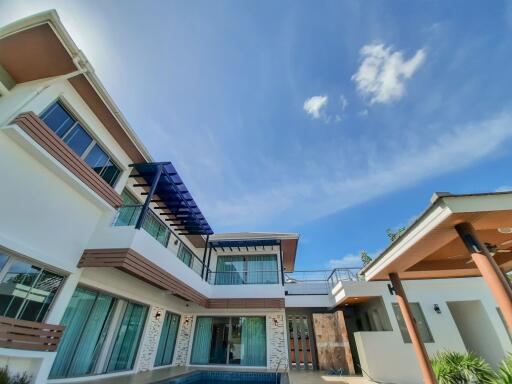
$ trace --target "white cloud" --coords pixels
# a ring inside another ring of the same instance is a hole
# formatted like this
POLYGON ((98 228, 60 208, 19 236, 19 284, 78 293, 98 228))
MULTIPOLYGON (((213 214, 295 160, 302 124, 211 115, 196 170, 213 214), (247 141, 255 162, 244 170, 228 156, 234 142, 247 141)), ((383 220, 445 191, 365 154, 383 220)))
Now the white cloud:
POLYGON ((357 72, 352 76, 352 80, 356 82, 357 89, 361 95, 370 100, 370 103, 389 103, 399 99, 404 95, 405 89, 405 81, 411 77, 424 62, 426 57, 426 53, 425 49, 419 49, 411 59, 405 60, 401 51, 393 51, 393 47, 380 44, 370 44, 362 47, 360 53, 362 60, 361 64, 357 72))
POLYGON ((499 187, 494 191, 497 192, 507 192, 512 191, 512 186, 508 185, 504 185, 499 187))
POLYGON ((362 266, 362 262, 360 256, 358 255, 349 254, 339 259, 330 259, 328 263, 328 267, 333 269, 336 268, 355 268, 360 267, 362 266))
POLYGON ((340 95, 340 102, 342 112, 343 110, 344 112, 348 105, 349 104, 347 99, 344 95, 340 95))
POLYGON ((281 183, 275 183, 260 190, 253 190, 231 198, 210 200, 208 211, 216 221, 228 227, 246 226, 257 226, 263 223, 300 223, 322 217, 390 192, 413 185, 425 179, 457 170, 465 167, 493 153, 512 137, 512 114, 500 113, 488 119, 455 127, 446 127, 443 134, 427 142, 421 140, 415 143, 404 144, 399 151, 387 152, 369 164, 367 169, 361 169, 350 175, 340 172, 338 163, 331 162, 332 166, 326 165, 326 154, 322 154, 316 161, 320 164, 313 171, 289 178, 283 174, 281 183))
POLYGON ((328 96, 324 95, 322 96, 314 96, 310 98, 305 101, 303 107, 306 112, 314 118, 318 119, 322 116, 322 112, 327 105, 328 101, 328 96))

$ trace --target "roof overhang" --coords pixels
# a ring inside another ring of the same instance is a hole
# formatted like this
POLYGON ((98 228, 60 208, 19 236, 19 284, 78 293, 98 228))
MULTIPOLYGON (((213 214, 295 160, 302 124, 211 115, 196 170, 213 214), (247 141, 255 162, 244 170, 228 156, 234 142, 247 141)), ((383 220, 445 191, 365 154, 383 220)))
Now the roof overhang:
POLYGON ((402 279, 420 279, 480 276, 480 273, 473 262, 470 255, 455 229, 456 225, 465 222, 471 223, 475 230, 477 236, 482 242, 490 244, 498 249, 494 254, 494 259, 505 271, 512 270, 512 234, 497 231, 501 228, 512 228, 512 192, 507 192, 459 195, 441 194, 434 194, 432 203, 422 215, 396 240, 372 262, 359 272, 365 275, 367 280, 389 280, 389 273, 398 273, 402 279))
POLYGON ((150 161, 151 157, 113 101, 96 75, 91 65, 84 54, 78 48, 62 24, 55 9, 30 16, 0 28, 0 65, 17 84, 37 80, 72 74, 74 72, 82 70, 82 74, 78 73, 69 80, 71 84, 123 149, 134 162, 150 161))
POLYGON ((283 255, 283 265, 286 272, 293 272, 294 268, 297 250, 299 235, 295 233, 278 233, 256 232, 242 232, 240 233, 233 233, 215 234, 210 237, 210 244, 216 248, 248 248, 253 247, 258 250, 259 246, 261 251, 268 247, 280 246, 283 255))

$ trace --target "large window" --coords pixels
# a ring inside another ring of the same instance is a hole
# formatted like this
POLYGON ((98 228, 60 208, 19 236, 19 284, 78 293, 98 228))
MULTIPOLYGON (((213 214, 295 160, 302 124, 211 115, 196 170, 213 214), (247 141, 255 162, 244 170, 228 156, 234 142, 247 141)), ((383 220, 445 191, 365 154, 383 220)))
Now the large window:
POLYGON ((64 279, 64 277, 17 258, 8 256, 0 252, 0 316, 5 316, 23 320, 43 322, 53 300, 64 279))
POLYGON ((279 282, 278 274, 277 259, 276 255, 238 255, 236 256, 219 256, 217 260, 217 265, 215 273, 215 285, 221 285, 259 284, 276 284, 279 282))
POLYGON ((266 366, 266 330, 265 317, 250 316, 252 317, 197 317, 194 339, 191 357, 191 364, 203 365, 214 364, 224 365, 257 366, 266 366))
MULTIPOLYGON (((414 320, 421 338, 424 343, 433 343, 434 341, 431 333, 419 303, 409 303, 414 320)), ((410 335, 409 334, 404 320, 398 304, 394 302, 392 305, 402 336, 404 343, 411 343, 410 335)))
POLYGON ((128 370, 132 369, 145 323, 148 311, 146 306, 120 299, 108 294, 81 287, 77 287, 60 323, 67 326, 58 348, 56 357, 50 374, 50 378, 63 378, 128 370))
POLYGON ((82 126, 64 107, 61 102, 57 101, 52 105, 41 115, 41 119, 79 156, 97 173, 111 186, 115 185, 120 173, 120 169, 116 166, 112 160, 101 147, 82 126))
POLYGON ((175 345, 177 337, 180 320, 180 316, 176 314, 167 311, 165 316, 158 346, 157 353, 155 361, 154 366, 158 366, 169 365, 172 363, 175 345))

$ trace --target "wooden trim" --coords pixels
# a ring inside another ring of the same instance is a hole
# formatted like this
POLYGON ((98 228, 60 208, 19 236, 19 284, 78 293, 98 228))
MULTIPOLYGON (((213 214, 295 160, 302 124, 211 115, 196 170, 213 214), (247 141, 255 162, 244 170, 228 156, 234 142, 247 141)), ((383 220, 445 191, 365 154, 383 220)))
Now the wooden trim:
POLYGON ((295 260, 297 251, 298 239, 282 239, 281 242, 281 248, 283 255, 283 265, 286 272, 294 272, 295 260))
POLYGON ((134 250, 127 248, 117 248, 113 249, 86 249, 83 254, 78 264, 79 268, 96 267, 109 267, 118 269, 135 277, 151 285, 177 296, 196 303, 206 308, 218 309, 239 308, 254 308, 258 309, 269 308, 284 308, 285 303, 283 298, 243 298, 239 299, 231 298, 209 299, 205 296, 155 264, 145 258, 134 250))
POLYGON ((64 331, 65 327, 61 325, 53 325, 23 320, 0 316, 0 347, 7 348, 27 350, 38 351, 48 351, 52 352, 56 350, 61 337, 64 331))
POLYGON ((132 249, 119 249, 86 249, 83 254, 78 264, 78 267, 110 267, 118 269, 135 277, 147 283, 190 301, 194 302, 204 307, 207 305, 207 297, 203 295, 155 264, 148 260, 132 249))
POLYGON ((33 112, 26 112, 17 116, 12 123, 16 124, 20 127, 35 141, 51 155, 84 183, 112 206, 116 208, 122 205, 123 202, 121 196, 107 183, 82 159, 60 138, 33 112))

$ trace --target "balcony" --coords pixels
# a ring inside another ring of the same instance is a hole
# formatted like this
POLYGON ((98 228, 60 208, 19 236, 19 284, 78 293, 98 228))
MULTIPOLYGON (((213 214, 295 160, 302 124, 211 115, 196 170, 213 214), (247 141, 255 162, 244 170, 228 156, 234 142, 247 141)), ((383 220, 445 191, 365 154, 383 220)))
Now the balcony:
POLYGON ((52 352, 56 351, 59 342, 64 330, 64 326, 58 325, 53 325, 16 319, 7 317, 0 317, 0 347, 25 350, 52 352))
POLYGON ((208 277, 208 283, 214 285, 244 285, 267 284, 279 284, 279 278, 280 270, 262 270, 260 271, 246 270, 244 271, 221 271, 209 272, 208 277))
MULTIPOLYGON (((142 222, 142 228, 152 237, 160 243, 164 248, 178 248, 176 257, 198 275, 202 276, 206 270, 206 268, 203 269, 203 263, 179 238, 158 216, 156 213, 148 209, 142 222)), ((113 223, 114 227, 135 227, 143 208, 142 204, 137 205, 124 205, 118 209, 116 216, 113 223)))
POLYGON ((286 305, 292 307, 298 306, 301 307, 312 307, 321 306, 332 307, 336 302, 338 292, 342 291, 341 286, 347 283, 356 284, 359 280, 357 273, 359 268, 337 268, 333 270, 317 270, 297 271, 290 273, 285 273, 285 283, 286 305))

